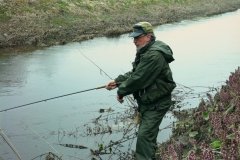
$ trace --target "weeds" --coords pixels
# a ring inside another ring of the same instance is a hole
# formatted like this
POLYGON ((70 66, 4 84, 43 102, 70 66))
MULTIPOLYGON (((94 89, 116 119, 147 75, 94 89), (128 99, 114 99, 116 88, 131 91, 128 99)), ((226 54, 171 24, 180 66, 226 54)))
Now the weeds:
POLYGON ((236 160, 240 158, 240 124, 240 67, 235 72, 230 75, 229 79, 223 87, 216 93, 214 97, 210 94, 207 95, 208 98, 200 103, 198 107, 190 111, 186 110, 180 112, 173 112, 178 116, 180 121, 176 123, 173 129, 173 135, 171 139, 166 143, 160 146, 159 150, 160 154, 164 160, 168 160, 170 153, 175 153, 171 155, 173 160, 185 159, 190 160, 215 160, 219 159, 230 160, 236 160))

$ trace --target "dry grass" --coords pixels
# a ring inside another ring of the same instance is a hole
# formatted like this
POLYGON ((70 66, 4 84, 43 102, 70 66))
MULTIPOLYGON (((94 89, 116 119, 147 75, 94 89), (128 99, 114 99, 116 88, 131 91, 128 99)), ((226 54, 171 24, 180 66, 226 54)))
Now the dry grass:
POLYGON ((215 14, 237 9, 240 5, 240 0, 203 0, 199 1, 195 0, 101 0, 103 1, 95 0, 73 0, 69 1, 63 0, 6 0, 0 3, 0 48, 14 46, 42 46, 58 44, 65 44, 66 42, 86 40, 98 36, 116 36, 130 31, 133 24, 139 21, 148 21, 155 25, 178 21, 184 19, 189 19, 198 16, 202 16, 215 14))

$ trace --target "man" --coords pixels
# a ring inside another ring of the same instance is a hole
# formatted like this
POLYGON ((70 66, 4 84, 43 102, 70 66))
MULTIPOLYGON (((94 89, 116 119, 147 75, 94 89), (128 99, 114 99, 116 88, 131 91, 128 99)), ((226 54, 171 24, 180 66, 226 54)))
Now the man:
POLYGON ((169 46, 164 43, 160 41, 156 41, 152 25, 148 22, 139 22, 133 26, 133 31, 129 36, 134 38, 134 43, 136 46, 137 51, 132 71, 128 72, 123 75, 119 75, 114 81, 112 81, 106 85, 106 89, 111 90, 118 87, 117 94, 117 100, 122 103, 123 101, 123 97, 132 93, 138 104, 138 108, 140 115, 141 121, 139 127, 137 138, 136 151, 136 160, 150 160, 155 159, 156 146, 157 136, 159 131, 159 127, 162 120, 164 116, 170 107, 172 103, 171 98, 171 92, 177 86, 173 80, 172 73, 168 64, 174 60, 172 51, 169 46))

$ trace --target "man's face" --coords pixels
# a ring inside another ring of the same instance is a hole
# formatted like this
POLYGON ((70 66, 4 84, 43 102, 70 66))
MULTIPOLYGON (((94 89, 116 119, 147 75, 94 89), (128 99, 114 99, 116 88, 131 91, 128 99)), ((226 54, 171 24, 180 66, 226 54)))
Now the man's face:
POLYGON ((136 45, 137 49, 139 49, 143 47, 148 43, 149 43, 151 39, 151 35, 147 34, 143 34, 139 36, 134 38, 134 44, 136 45))

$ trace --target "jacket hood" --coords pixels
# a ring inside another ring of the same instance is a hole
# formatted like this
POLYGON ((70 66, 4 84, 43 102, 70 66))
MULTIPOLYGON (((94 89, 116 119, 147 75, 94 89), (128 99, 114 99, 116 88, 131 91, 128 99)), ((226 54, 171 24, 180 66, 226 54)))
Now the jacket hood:
POLYGON ((161 41, 157 41, 159 40, 155 41, 151 47, 150 51, 151 50, 156 50, 161 52, 161 54, 162 52, 165 59, 168 63, 171 63, 173 60, 174 62, 173 53, 171 49, 168 45, 161 41))

